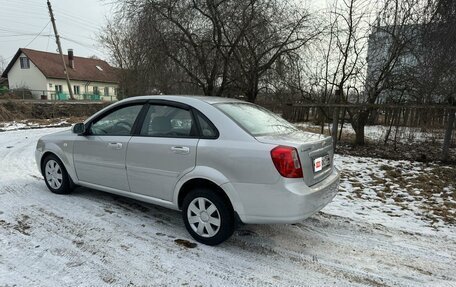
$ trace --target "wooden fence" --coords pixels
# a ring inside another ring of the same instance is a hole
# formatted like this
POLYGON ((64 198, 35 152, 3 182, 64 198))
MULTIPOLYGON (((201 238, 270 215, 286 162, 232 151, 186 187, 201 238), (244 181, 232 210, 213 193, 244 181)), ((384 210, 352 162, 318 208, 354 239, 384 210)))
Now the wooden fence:
POLYGON ((328 122, 332 122, 333 113, 335 108, 339 108, 339 117, 346 122, 350 122, 349 112, 355 113, 360 110, 365 109, 371 109, 371 115, 368 125, 389 125, 413 127, 444 128, 447 122, 450 111, 456 111, 456 106, 440 105, 390 105, 368 104, 305 104, 299 103, 297 104, 287 104, 282 106, 282 116, 290 122, 306 122, 311 121, 315 123, 328 122))

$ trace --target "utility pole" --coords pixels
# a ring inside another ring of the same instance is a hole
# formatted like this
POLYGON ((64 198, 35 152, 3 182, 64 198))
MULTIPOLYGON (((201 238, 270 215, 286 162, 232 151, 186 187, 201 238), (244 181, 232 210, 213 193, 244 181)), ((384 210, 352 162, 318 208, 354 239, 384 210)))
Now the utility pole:
POLYGON ((50 1, 48 0, 47 0, 47 4, 49 11, 54 32, 58 48, 62 61, 67 84, 71 100, 74 100, 73 90, 72 89, 70 81, 69 76, 62 51, 60 40, 60 36, 58 34, 54 16, 50 1))

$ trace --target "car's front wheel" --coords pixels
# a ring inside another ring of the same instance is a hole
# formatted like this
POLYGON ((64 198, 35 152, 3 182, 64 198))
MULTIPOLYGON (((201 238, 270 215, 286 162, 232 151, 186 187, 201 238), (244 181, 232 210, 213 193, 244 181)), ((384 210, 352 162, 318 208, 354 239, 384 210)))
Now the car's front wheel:
POLYGON ((58 194, 68 194, 71 190, 69 177, 62 162, 61 162, 59 158, 54 155, 49 155, 43 160, 42 169, 44 178, 47 186, 51 192, 58 194))
POLYGON ((216 192, 209 189, 195 189, 188 194, 184 199, 182 209, 183 220, 188 231, 192 236, 197 241, 207 245, 217 245, 228 239, 234 233, 234 218, 232 209, 225 199, 216 192))

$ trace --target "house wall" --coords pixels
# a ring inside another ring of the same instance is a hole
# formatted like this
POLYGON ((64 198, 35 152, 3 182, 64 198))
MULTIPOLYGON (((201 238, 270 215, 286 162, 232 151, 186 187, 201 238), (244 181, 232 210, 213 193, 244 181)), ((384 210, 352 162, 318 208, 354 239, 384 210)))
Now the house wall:
MULTIPOLYGON (((74 86, 79 86, 80 91, 80 95, 74 95, 76 99, 84 99, 84 94, 94 94, 94 86, 98 87, 100 99, 104 101, 117 101, 117 96, 116 89, 118 89, 118 84, 96 82, 78 81, 74 80, 70 80, 72 89, 74 90, 74 86), (109 90, 107 96, 105 93, 105 87, 108 87, 109 90)), ((55 92, 55 85, 62 85, 62 92, 69 95, 68 87, 66 80, 60 79, 47 79, 46 84, 48 92, 48 99, 56 99, 55 92)))
MULTIPOLYGON (((30 90, 34 98, 40 99, 42 95, 46 95, 48 99, 57 99, 55 89, 56 85, 62 85, 62 92, 69 95, 67 83, 65 79, 56 79, 46 78, 40 70, 36 67, 32 61, 30 61, 30 69, 21 69, 20 64, 20 58, 26 55, 22 53, 10 70, 8 74, 9 89, 20 89, 22 88, 30 90)), ((98 88, 101 101, 117 101, 117 91, 118 86, 117 84, 96 82, 78 81, 71 80, 72 89, 77 84, 80 88, 80 94, 75 96, 76 99, 84 99, 83 94, 93 94, 95 85, 98 88), (105 86, 109 89, 108 94, 105 94, 105 86)))
POLYGON ((47 80, 40 70, 30 61, 30 69, 21 69, 20 64, 20 57, 26 56, 22 53, 16 61, 8 73, 8 80, 10 89, 16 89, 25 88, 31 90, 32 94, 35 98, 39 98, 47 88, 46 84, 47 80))

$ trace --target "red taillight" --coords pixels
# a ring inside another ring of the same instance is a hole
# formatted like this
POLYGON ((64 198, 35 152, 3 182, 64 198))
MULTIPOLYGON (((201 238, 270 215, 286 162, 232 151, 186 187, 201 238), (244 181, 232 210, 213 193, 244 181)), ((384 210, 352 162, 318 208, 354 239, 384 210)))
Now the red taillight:
POLYGON ((293 147, 283 146, 278 146, 271 150, 271 154, 272 160, 275 166, 278 171, 283 177, 292 178, 302 178, 303 176, 302 170, 299 157, 297 150, 293 147))

